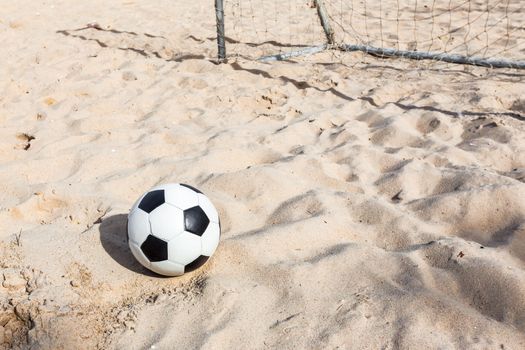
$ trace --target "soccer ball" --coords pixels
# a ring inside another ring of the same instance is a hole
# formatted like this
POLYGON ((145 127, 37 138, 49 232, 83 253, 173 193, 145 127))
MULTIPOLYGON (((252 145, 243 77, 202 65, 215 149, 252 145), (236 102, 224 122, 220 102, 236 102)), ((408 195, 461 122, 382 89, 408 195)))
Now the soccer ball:
POLYGON ((197 189, 185 184, 167 184, 154 187, 140 198, 133 206, 128 216, 127 232, 129 246, 135 258, 145 267, 159 274, 170 276, 179 276, 187 272, 195 270, 204 264, 215 251, 218 245, 220 236, 220 222, 217 211, 209 199, 197 189))

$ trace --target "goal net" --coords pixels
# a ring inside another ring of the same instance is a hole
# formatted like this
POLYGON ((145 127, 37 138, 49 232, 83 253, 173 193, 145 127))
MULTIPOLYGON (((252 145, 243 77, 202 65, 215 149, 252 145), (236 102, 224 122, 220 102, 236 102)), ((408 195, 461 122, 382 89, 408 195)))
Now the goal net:
POLYGON ((519 68, 525 68, 525 12, 523 0, 321 0, 224 0, 225 36, 228 57, 240 56, 252 59, 270 56, 274 59, 281 59, 296 55, 318 51, 328 48, 350 51, 358 50, 381 56, 400 56, 418 59, 434 59, 450 62, 519 68))

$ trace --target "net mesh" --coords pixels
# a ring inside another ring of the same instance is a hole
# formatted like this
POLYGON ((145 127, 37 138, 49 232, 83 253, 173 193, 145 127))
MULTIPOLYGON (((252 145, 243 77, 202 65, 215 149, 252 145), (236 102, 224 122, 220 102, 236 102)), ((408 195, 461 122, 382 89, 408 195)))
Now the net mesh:
POLYGON ((319 20, 313 2, 293 0, 286 1, 278 0, 263 1, 259 0, 224 0, 226 44, 228 49, 228 56, 244 56, 252 58, 256 58, 266 55, 291 52, 311 46, 322 44, 325 38, 323 30, 319 24, 319 20))
MULTIPOLYGON (((518 61, 525 59, 525 17, 522 12, 523 0, 377 0, 373 1, 353 0, 323 0, 334 35, 335 44, 361 45, 405 51, 430 52, 481 58, 497 58, 518 61)), ((292 52, 305 48, 326 43, 326 36, 320 23, 315 0, 305 1, 290 0, 286 1, 240 0, 225 0, 226 33, 229 56, 245 56, 251 58, 292 52)))

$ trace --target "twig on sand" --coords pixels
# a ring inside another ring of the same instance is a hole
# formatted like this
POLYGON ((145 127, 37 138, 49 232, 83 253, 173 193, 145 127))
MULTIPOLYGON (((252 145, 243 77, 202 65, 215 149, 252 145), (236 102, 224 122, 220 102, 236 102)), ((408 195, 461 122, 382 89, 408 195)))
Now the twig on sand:
POLYGON ((15 233, 15 240, 14 240, 16 245, 19 247, 23 246, 22 245, 21 240, 22 229, 20 229, 19 233, 15 233))
POLYGON ((90 230, 95 224, 99 224, 102 223, 102 219, 107 213, 109 209, 107 209, 103 211, 101 215, 99 215, 97 219, 92 223, 87 225, 87 228, 81 233, 84 233, 90 230))

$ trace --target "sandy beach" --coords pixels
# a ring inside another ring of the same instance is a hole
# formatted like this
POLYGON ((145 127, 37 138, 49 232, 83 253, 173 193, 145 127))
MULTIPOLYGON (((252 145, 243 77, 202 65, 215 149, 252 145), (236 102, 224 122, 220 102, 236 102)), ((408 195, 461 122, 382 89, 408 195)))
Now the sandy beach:
MULTIPOLYGON (((262 63, 249 58, 271 48, 231 44, 236 55, 217 65, 215 12, 210 1, 6 1, 0 9, 0 244, 0 349, 525 349, 525 75, 523 71, 377 58, 361 53, 326 52, 285 62, 262 63), (222 222, 221 243, 205 267, 177 278, 165 278, 149 272, 133 258, 126 241, 126 216, 137 197, 157 184, 183 182, 201 189, 216 205, 222 222)), ((308 39, 323 38, 321 30, 308 39)))

